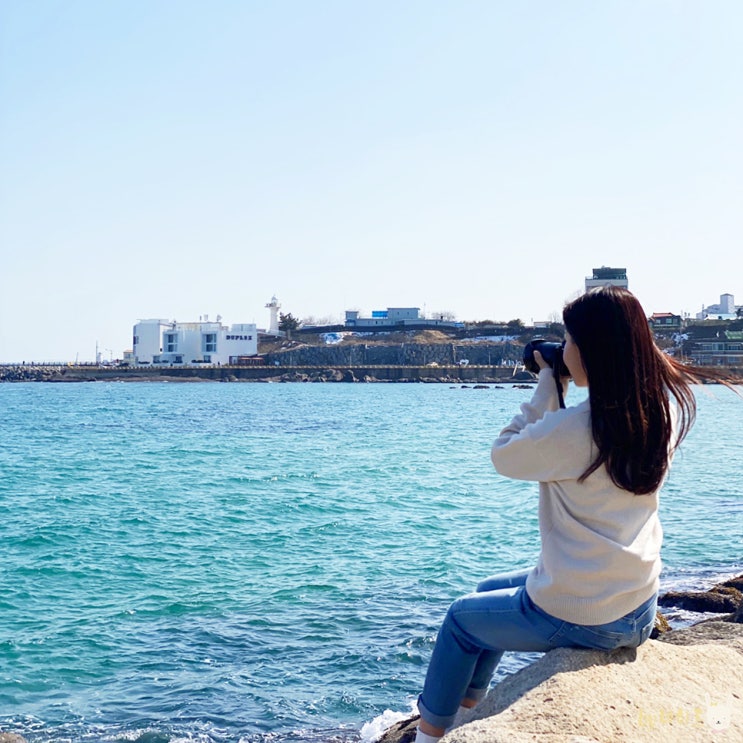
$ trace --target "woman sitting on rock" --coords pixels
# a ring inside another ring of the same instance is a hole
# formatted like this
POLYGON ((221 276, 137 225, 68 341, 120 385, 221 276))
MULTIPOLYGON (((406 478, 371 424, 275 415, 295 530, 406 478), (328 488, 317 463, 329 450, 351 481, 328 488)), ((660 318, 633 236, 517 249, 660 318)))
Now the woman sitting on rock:
POLYGON ((533 397, 502 431, 492 447, 492 460, 498 473, 510 478, 539 482, 539 517, 541 552, 535 568, 498 575, 481 582, 476 591, 451 604, 437 639, 418 706, 421 717, 416 742, 431 743, 454 724, 458 709, 472 708, 485 695, 494 670, 505 650, 545 652, 560 647, 612 650, 621 647, 636 647, 649 638, 654 622, 659 584, 662 531, 658 516, 658 494, 669 468, 672 454, 693 423, 696 407, 691 385, 703 377, 726 381, 718 371, 687 368, 657 348, 640 303, 628 290, 606 286, 589 292, 567 305, 563 314, 566 331, 564 362, 571 376, 558 379, 564 395, 570 377, 577 387, 588 387, 588 400, 561 410, 555 376, 537 350, 534 355, 541 370, 533 397))

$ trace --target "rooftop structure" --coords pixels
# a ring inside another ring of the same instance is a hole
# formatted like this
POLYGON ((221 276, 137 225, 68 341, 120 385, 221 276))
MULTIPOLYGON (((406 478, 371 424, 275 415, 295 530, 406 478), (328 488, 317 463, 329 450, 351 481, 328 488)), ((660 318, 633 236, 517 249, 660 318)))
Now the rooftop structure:
POLYGON ((410 326, 419 327, 423 326, 432 327, 459 327, 461 323, 441 318, 435 319, 428 319, 420 315, 420 308, 414 307, 410 308, 388 308, 384 310, 373 310, 370 317, 361 317, 359 310, 347 310, 345 314, 345 327, 360 329, 377 329, 384 330, 410 326))
POLYGON ((593 288, 606 286, 608 285, 628 288, 627 272, 626 268, 614 268, 602 266, 603 267, 593 269, 592 277, 585 277, 585 290, 588 291, 593 288))

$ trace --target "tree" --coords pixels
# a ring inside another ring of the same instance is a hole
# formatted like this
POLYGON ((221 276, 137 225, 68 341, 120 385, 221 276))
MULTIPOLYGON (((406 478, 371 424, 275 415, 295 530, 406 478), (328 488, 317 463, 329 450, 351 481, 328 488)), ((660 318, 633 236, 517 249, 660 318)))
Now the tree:
POLYGON ((290 313, 285 314, 280 312, 278 326, 279 330, 286 334, 287 339, 291 339, 291 333, 299 328, 302 323, 290 313))
POLYGON ((524 328, 524 324, 521 319, 512 319, 507 324, 507 329, 515 334, 522 332, 524 328))
POLYGON ((565 327, 562 323, 558 322, 553 322, 548 325, 549 334, 557 337, 561 339, 563 338, 565 331, 565 327))
POLYGON ((342 321, 336 316, 320 316, 320 317, 309 315, 311 316, 304 317, 300 322, 301 326, 306 327, 319 327, 341 325, 342 321))

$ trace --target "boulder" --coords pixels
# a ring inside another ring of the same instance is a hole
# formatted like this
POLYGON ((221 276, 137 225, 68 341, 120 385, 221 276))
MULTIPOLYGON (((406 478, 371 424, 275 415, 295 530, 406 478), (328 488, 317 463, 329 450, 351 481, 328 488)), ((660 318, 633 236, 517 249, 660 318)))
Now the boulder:
POLYGON ((668 632, 659 637, 659 641, 677 645, 723 644, 736 650, 743 655, 743 628, 732 622, 708 620, 685 628, 668 632))
MULTIPOLYGON (((615 741, 650 743, 664 741, 740 743, 743 737, 743 626, 733 623, 710 622, 665 633, 661 641, 650 640, 637 649, 622 649, 609 653, 599 651, 562 648, 547 653, 534 663, 501 681, 476 708, 467 713, 461 726, 451 731, 442 739, 443 743, 605 743, 615 741)), ((381 739, 382 743, 407 743, 414 737, 416 721, 412 719, 394 725, 381 739)))
POLYGON ((413 743, 416 736, 416 732, 419 718, 417 714, 406 719, 396 722, 386 730, 376 743, 413 743))
POLYGON ((721 587, 717 586, 705 592, 675 591, 668 592, 659 597, 659 605, 665 607, 674 606, 689 611, 704 613, 718 613, 735 612, 741 603, 743 596, 740 590, 732 587, 721 587))

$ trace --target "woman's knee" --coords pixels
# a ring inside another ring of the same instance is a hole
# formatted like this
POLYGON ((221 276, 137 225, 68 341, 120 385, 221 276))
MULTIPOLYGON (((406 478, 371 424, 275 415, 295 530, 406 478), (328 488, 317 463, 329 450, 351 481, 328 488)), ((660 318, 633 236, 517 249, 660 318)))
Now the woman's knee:
POLYGON ((443 624, 446 625, 453 625, 454 627, 458 627, 458 623, 456 618, 457 614, 461 611, 465 597, 460 597, 451 603, 446 613, 443 624))
POLYGON ((531 571, 528 569, 523 569, 504 573, 496 574, 485 579, 478 584, 475 591, 479 593, 525 585, 527 577, 531 571))
POLYGON ((479 593, 489 592, 495 590, 499 590, 505 587, 510 587, 510 582, 501 575, 495 575, 487 578, 477 584, 476 588, 476 592, 479 593))
POLYGON ((447 611, 440 630, 440 634, 447 634, 454 639, 459 646, 467 652, 473 652, 478 647, 473 641, 473 639, 463 626, 463 620, 468 610, 468 596, 464 596, 452 602, 447 611))

